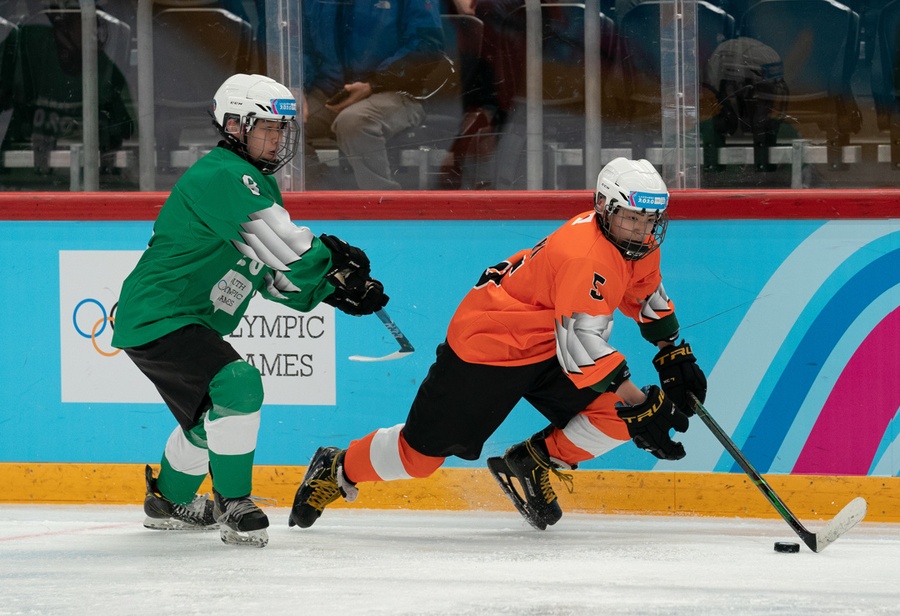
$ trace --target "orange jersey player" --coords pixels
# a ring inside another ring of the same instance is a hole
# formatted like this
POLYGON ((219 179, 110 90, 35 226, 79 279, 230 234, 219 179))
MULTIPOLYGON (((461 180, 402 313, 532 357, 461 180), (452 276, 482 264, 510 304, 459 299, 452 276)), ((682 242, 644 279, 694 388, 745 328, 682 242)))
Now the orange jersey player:
POLYGON ((535 528, 544 529, 563 516, 549 479, 551 471, 571 484, 571 476, 562 472, 631 440, 660 459, 678 460, 685 456, 683 445, 670 439, 670 429, 685 432, 692 411, 687 392, 705 400, 706 379, 687 343, 676 344, 680 327, 662 283, 659 249, 667 227, 668 190, 651 163, 617 158, 604 167, 598 176, 594 210, 580 214, 538 243, 485 270, 451 319, 446 342, 438 346, 435 360, 416 395, 405 423, 379 430, 351 443, 346 450, 325 446, 316 452, 295 497, 289 524, 309 528, 328 504, 340 496, 353 501, 359 482, 428 477, 451 455, 472 461, 479 458, 484 444, 522 398, 526 400, 550 421, 549 427, 507 450, 503 457, 488 458, 488 467, 514 505, 535 528), (660 348, 653 361, 662 384, 639 388, 631 380, 625 357, 610 341, 615 310, 637 321, 643 337, 660 348))
POLYGON ((578 387, 591 386, 601 381, 623 362, 625 357, 606 341, 616 308, 650 328, 667 336, 678 330, 672 305, 663 291, 659 269, 659 251, 654 251, 641 260, 625 260, 617 247, 598 232, 596 212, 586 212, 576 217, 532 248, 518 252, 506 261, 487 269, 474 289, 463 299, 449 326, 448 343, 460 358, 467 362, 503 366, 512 366, 535 363, 558 355, 560 364, 578 387))

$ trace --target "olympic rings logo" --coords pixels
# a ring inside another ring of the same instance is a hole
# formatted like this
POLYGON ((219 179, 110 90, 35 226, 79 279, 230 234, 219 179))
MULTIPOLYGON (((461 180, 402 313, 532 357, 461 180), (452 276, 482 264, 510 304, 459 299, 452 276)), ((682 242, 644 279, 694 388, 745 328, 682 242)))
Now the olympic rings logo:
POLYGON ((114 330, 115 314, 117 306, 117 301, 112 307, 109 313, 100 301, 92 298, 87 298, 80 301, 75 307, 73 311, 73 325, 77 334, 90 340, 97 353, 107 357, 112 357, 118 354, 122 349, 115 349, 108 351, 101 349, 98 344, 97 338, 103 334, 108 325, 111 331, 114 330), (95 307, 99 309, 99 318, 95 320, 90 320, 86 323, 91 324, 88 332, 79 323, 79 315, 83 309, 93 309, 90 307, 95 307))

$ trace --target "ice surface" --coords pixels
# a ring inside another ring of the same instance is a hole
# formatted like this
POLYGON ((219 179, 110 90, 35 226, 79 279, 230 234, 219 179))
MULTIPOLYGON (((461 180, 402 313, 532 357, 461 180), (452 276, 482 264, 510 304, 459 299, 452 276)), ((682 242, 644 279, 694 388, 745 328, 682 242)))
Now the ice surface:
MULTIPOLYGON (((105 615, 257 614, 512 615, 671 615, 774 614, 795 615, 900 614, 900 525, 862 523, 818 555, 802 546, 799 554, 774 553, 774 541, 800 541, 781 520, 761 520, 566 514, 560 523, 544 532, 533 530, 514 513, 378 511, 346 509, 330 510, 310 529, 287 528, 287 508, 270 509, 270 544, 263 550, 222 545, 217 532, 168 532, 143 529, 143 513, 138 506, 52 506, 2 505, 0 515, 0 614, 105 615)), ((812 531, 822 522, 803 521, 812 531)))

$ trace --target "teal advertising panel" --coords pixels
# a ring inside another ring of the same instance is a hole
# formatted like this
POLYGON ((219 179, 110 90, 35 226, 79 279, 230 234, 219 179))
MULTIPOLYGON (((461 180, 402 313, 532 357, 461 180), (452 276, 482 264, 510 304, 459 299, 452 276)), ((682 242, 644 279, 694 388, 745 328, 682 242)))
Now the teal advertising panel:
MULTIPOLYGON (((900 474, 900 358, 900 219, 863 220, 674 220, 663 245, 662 276, 683 328, 710 380, 707 406, 760 472, 887 476, 900 474)), ((397 350, 397 343, 376 316, 353 318, 323 306, 308 315, 275 310, 258 297, 232 341, 263 372, 267 391, 256 459, 258 464, 305 465, 318 445, 343 445, 376 429, 402 423, 418 386, 426 374, 455 306, 484 270, 520 248, 532 246, 564 221, 318 220, 307 224, 317 233, 329 232, 365 248, 391 299, 387 310, 417 349, 412 355, 384 363, 350 361, 350 355, 382 356, 397 350)), ((119 285, 151 235, 150 221, 1 221, 0 284, 6 293, 6 316, 0 324, 3 351, 0 462, 156 463, 175 420, 126 359, 109 346, 119 285)), ((689 455, 680 462, 660 462, 628 443, 581 467, 613 470, 740 471, 696 418, 682 439, 689 455)), ((650 361, 655 348, 641 339, 636 325, 620 315, 610 342, 625 353, 638 385, 657 379, 650 361)), ((484 456, 493 456, 545 426, 545 419, 523 402, 485 446, 484 456)), ((483 466, 450 458, 447 466, 483 466)))

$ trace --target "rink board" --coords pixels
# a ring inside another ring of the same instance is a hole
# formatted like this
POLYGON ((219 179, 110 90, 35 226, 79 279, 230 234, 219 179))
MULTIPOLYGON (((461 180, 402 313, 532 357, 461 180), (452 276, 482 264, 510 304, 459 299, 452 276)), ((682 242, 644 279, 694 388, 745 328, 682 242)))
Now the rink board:
MULTIPOLYGON (((727 473, 586 471, 574 471, 574 492, 568 493, 563 485, 554 479, 553 483, 563 509, 569 512, 712 516, 721 517, 773 518, 779 515, 745 475, 727 473)), ((144 502, 143 466, 132 464, 30 464, 0 463, 0 484, 5 486, 0 503, 83 504, 131 504, 144 502)), ((360 496, 352 505, 339 500, 329 508, 507 511, 512 508, 486 469, 441 468, 430 478, 360 485, 360 496)), ((900 523, 900 478, 771 475, 765 478, 798 517, 805 520, 830 519, 854 496, 864 496, 869 504, 866 520, 900 523)), ((254 469, 254 494, 277 502, 277 506, 290 506, 307 467, 258 465, 254 469)), ((208 478, 199 491, 211 491, 208 478)))
MULTIPOLYGON (((711 380, 706 406, 760 472, 822 496, 800 504, 811 512, 833 503, 837 509, 860 490, 878 495, 900 475, 900 354, 900 191, 793 191, 758 193, 707 191, 673 193, 669 231, 664 244, 663 273, 666 290, 675 302, 684 334, 711 380)), ((345 445, 373 430, 402 422, 456 305, 483 269, 540 240, 571 216, 590 208, 590 193, 517 193, 289 194, 285 202, 296 222, 346 239, 366 249, 391 298, 388 311, 417 349, 411 356, 387 363, 350 362, 348 355, 383 355, 397 349, 393 338, 375 317, 351 318, 324 307, 301 317, 271 311, 271 303, 254 300, 252 316, 231 341, 264 372, 266 399, 255 462, 274 476, 298 475, 318 445, 345 445)), ((112 313, 121 281, 146 244, 165 194, 0 194, 0 285, 7 291, 8 315, 0 324, 6 350, 0 382, 7 399, 0 413, 0 481, 20 487, 7 496, 16 502, 60 499, 54 486, 80 476, 111 477, 105 469, 156 463, 175 421, 125 356, 108 346, 112 313), (66 478, 55 485, 45 469, 59 466, 66 478)), ((628 444, 583 465, 581 473, 603 473, 605 486, 615 477, 633 478, 613 489, 615 506, 627 511, 637 486, 662 484, 657 495, 637 498, 635 508, 663 512, 745 511, 757 503, 761 516, 767 503, 749 485, 747 497, 730 498, 744 481, 739 468, 699 421, 681 439, 689 455, 680 462, 662 462, 628 444), (674 490, 689 476, 708 479, 690 481, 698 488, 674 490)), ((486 444, 480 461, 450 459, 435 482, 482 473, 485 456, 496 455, 546 425, 544 418, 522 403, 486 444)), ((636 382, 653 382, 652 347, 641 339, 635 325, 620 316, 611 342, 626 354, 636 382)), ((416 500, 451 508, 469 501, 444 498, 445 486, 424 482, 416 500)), ((574 506, 588 509, 613 506, 609 497, 596 498, 580 479, 574 506)), ((119 493, 104 483, 66 497, 76 503, 119 493)), ((410 481, 379 489, 391 495, 371 506, 403 504, 410 481)), ((260 478, 260 482, 281 501, 293 490, 260 478)), ((142 489, 123 479, 137 496, 114 495, 111 502, 134 502, 142 489)))

